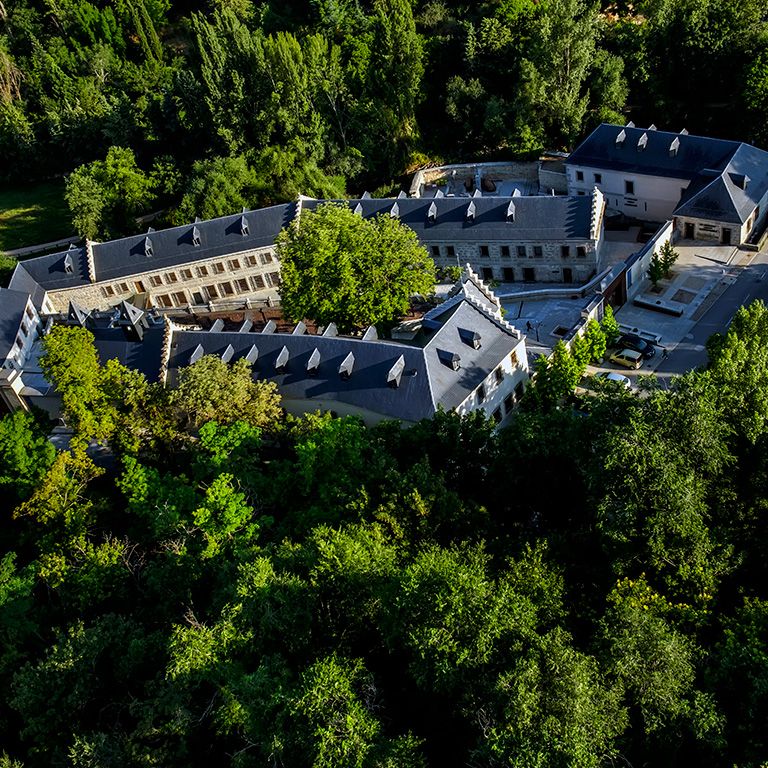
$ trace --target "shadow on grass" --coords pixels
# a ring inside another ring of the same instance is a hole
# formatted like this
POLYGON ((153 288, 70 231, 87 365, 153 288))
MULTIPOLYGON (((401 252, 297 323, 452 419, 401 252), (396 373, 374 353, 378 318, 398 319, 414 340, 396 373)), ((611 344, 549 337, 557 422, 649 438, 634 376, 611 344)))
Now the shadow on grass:
POLYGON ((57 180, 30 185, 0 187, 0 252, 48 242, 64 238, 72 234, 72 229, 67 206, 64 200, 64 180, 57 180))

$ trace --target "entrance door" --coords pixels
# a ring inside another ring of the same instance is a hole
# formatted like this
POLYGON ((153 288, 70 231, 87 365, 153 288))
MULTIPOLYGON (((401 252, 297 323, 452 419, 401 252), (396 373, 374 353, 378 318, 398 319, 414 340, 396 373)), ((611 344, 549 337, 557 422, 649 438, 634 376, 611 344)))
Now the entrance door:
POLYGON ((563 276, 563 283, 572 283, 573 281, 572 268, 563 268, 562 272, 563 276))
POLYGON ((525 267, 523 269, 523 280, 526 282, 535 282, 535 268, 525 267))
POLYGON ((721 243, 724 245, 731 245, 731 228, 723 228, 721 235, 721 243))
POLYGON ((693 223, 685 223, 684 230, 684 239, 695 239, 695 227, 693 223))

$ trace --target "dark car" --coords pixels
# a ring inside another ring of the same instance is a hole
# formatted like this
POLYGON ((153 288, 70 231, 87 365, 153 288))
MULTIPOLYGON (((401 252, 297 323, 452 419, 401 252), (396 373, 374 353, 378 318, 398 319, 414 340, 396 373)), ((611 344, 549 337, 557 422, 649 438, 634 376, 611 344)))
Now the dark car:
POLYGON ((632 349, 642 354, 643 358, 649 359, 655 356, 656 351, 654 346, 636 334, 623 334, 618 341, 618 347, 632 349))

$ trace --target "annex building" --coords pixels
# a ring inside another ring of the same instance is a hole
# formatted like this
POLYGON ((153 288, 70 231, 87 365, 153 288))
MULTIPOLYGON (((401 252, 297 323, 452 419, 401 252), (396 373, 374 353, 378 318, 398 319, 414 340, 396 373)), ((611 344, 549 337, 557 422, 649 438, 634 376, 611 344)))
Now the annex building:
POLYGON ((644 129, 630 123, 625 126, 601 124, 565 160, 569 195, 589 195, 595 186, 603 192, 608 211, 622 213, 632 218, 654 222, 673 221, 675 237, 737 246, 748 242, 762 230, 768 220, 768 153, 745 143, 690 135, 684 130, 679 133, 657 130, 655 126, 644 129))

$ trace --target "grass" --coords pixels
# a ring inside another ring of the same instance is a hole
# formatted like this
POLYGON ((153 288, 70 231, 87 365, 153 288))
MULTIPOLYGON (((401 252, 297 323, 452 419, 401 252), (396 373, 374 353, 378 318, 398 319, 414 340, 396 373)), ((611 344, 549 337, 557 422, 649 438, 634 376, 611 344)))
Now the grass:
POLYGON ((0 252, 53 241, 67 237, 73 233, 68 209, 64 200, 64 180, 57 180, 28 185, 0 186, 0 252))

